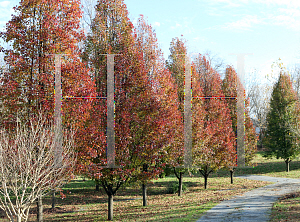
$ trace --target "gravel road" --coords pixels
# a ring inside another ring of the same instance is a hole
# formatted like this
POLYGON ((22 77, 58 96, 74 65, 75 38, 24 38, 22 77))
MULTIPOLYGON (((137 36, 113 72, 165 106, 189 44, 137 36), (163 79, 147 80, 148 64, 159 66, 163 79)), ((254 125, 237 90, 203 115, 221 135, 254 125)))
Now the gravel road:
POLYGON ((286 194, 300 190, 300 179, 277 178, 273 177, 253 175, 247 175, 245 176, 237 176, 237 177, 246 179, 255 180, 275 182, 275 184, 268 185, 263 187, 252 190, 241 195, 236 196, 229 200, 223 201, 219 204, 207 211, 197 222, 224 222, 265 222, 269 221, 271 210, 273 203, 276 202, 279 197, 286 194))

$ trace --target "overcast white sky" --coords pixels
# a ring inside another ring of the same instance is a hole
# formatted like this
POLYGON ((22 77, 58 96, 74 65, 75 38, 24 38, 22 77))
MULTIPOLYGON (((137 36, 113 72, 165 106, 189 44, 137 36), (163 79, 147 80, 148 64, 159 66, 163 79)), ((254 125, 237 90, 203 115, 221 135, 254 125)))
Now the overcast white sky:
MULTIPOLYGON (((236 68, 236 56, 228 55, 231 53, 253 53, 253 55, 247 56, 245 61, 246 81, 250 79, 254 69, 258 70, 255 79, 263 83, 265 75, 271 72, 271 64, 280 58, 286 66, 291 67, 300 62, 300 47, 299 43, 300 23, 300 0, 203 0, 124 0, 129 12, 131 20, 134 24, 140 13, 144 15, 156 30, 159 43, 167 59, 169 52, 169 46, 172 38, 182 36, 188 40, 188 49, 190 53, 203 53, 208 50, 222 58, 228 64, 232 64, 236 68)), ((9 1, 0 1, 0 27, 4 27, 5 23, 10 19, 13 12, 12 7, 18 4, 19 0, 13 0, 9 1)))

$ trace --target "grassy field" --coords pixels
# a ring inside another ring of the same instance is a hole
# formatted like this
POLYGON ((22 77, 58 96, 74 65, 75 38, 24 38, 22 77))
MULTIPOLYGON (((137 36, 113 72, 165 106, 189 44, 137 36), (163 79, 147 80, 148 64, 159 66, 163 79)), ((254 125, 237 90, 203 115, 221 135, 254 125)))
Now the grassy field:
MULTIPOLYGON (((290 163, 290 172, 285 172, 285 162, 281 159, 278 160, 274 158, 268 160, 262 157, 262 152, 257 154, 255 161, 257 161, 258 165, 256 168, 257 172, 254 173, 267 176, 280 177, 300 179, 300 162, 298 158, 290 163)), ((298 222, 300 217, 300 192, 294 192, 281 197, 273 206, 270 221, 275 222, 289 221, 298 222)), ((300 186, 298 190, 300 191, 300 186)))
MULTIPOLYGON (((221 201, 230 197, 270 183, 263 182, 255 182, 242 179, 236 179, 234 184, 230 184, 230 179, 225 177, 219 178, 211 178, 209 181, 209 187, 204 191, 202 178, 193 178, 185 177, 184 180, 189 190, 188 192, 184 193, 182 197, 178 197, 177 194, 167 194, 168 183, 175 180, 174 176, 169 178, 155 180, 155 183, 149 185, 148 192, 148 207, 142 207, 142 200, 137 198, 141 198, 141 189, 137 187, 127 187, 120 190, 114 198, 114 221, 195 221, 200 217, 202 213, 214 206, 221 201)), ((68 184, 64 187, 64 193, 67 193, 67 197, 63 200, 59 199, 57 212, 53 212, 49 211, 51 206, 50 197, 44 198, 44 206, 45 210, 44 217, 45 221, 106 221, 107 217, 107 197, 103 190, 96 192, 95 187, 92 181, 87 181, 83 182, 82 179, 78 179, 68 184)), ((36 208, 35 205, 32 209, 29 221, 35 221, 36 216, 35 213, 36 208)))
MULTIPOLYGON (((156 180, 148 186, 148 207, 142 207, 141 188, 136 186, 125 187, 118 191, 114 199, 114 221, 196 221, 203 213, 223 200, 228 199, 235 195, 269 184, 269 182, 249 181, 238 178, 234 178, 234 184, 230 184, 229 171, 220 171, 211 175, 208 181, 208 189, 204 191, 203 178, 198 175, 191 177, 187 176, 183 178, 188 190, 182 197, 178 197, 177 194, 168 194, 168 185, 173 181, 177 181, 174 176, 156 180)), ((64 186, 63 189, 67 197, 64 199, 57 198, 57 208, 52 213, 50 196, 44 198, 44 221, 106 221, 107 217, 107 196, 103 189, 96 192, 94 182, 90 180, 83 181, 81 177, 64 186)), ((272 159, 268 160, 262 158, 262 154, 260 151, 256 157, 255 162, 257 166, 253 168, 237 169, 234 175, 256 174, 280 177, 300 178, 300 165, 298 160, 291 162, 290 167, 291 172, 285 173, 285 164, 283 160, 272 159)), ((36 205, 31 207, 29 221, 36 221, 36 205)), ((5 214, 2 211, 0 221, 7 221, 5 214)), ((279 214, 273 209, 274 216, 279 214)), ((275 209, 279 209, 276 204, 275 209)))
POLYGON ((273 206, 272 212, 271 216, 270 221, 275 222, 288 221, 293 222, 291 221, 297 222, 299 221, 300 215, 300 192, 296 192, 294 193, 288 194, 280 198, 279 199, 273 206))
MULTIPOLYGON (((290 163, 290 172, 286 172, 286 166, 284 160, 275 158, 267 159, 262 156, 264 152, 257 152, 256 156, 253 162, 255 166, 255 167, 236 169, 234 175, 238 176, 239 175, 243 175, 252 174, 268 176, 274 177, 291 178, 300 179, 300 160, 299 158, 294 160, 290 163)), ((221 170, 211 175, 213 177, 228 177, 230 172, 221 170)))

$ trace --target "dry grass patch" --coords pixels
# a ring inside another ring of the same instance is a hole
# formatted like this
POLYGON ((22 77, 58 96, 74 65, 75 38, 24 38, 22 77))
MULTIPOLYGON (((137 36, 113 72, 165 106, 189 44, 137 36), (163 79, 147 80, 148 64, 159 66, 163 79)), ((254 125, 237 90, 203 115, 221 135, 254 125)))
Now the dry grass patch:
MULTIPOLYGON (((149 185, 148 190, 148 207, 142 207, 141 188, 135 186, 125 187, 120 190, 114 198, 114 221, 195 221, 200 218, 203 213, 223 200, 230 199, 233 195, 238 195, 255 188, 270 184, 269 182, 253 181, 237 178, 235 178, 234 184, 230 184, 230 178, 209 178, 208 185, 208 189, 204 190, 203 178, 195 177, 185 177, 184 182, 187 186, 189 190, 180 197, 176 194, 167 194, 167 184, 172 181, 176 181, 174 177, 169 177, 161 179, 155 180, 149 185)), ((99 221, 106 221, 107 217, 107 196, 103 190, 96 192, 92 181, 88 180, 84 182, 80 179, 76 179, 64 187, 64 193, 68 195, 65 200, 58 199, 57 209, 53 212, 50 210, 51 206, 51 200, 49 196, 44 199, 44 221, 99 221)), ((33 206, 30 213, 29 221, 36 221, 36 206, 33 206)), ((3 216, 0 221, 5 221, 3 216)))
POLYGON ((279 198, 277 202, 273 205, 272 212, 270 219, 270 221, 279 222, 285 221, 298 222, 300 217, 300 192, 295 192, 282 196, 284 197, 279 198))

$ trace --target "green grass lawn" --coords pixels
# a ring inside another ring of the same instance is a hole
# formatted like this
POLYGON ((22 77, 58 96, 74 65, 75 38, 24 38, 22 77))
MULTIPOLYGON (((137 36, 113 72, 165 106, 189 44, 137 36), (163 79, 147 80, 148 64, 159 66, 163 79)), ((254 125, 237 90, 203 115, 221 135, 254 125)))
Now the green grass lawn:
MULTIPOLYGON (((290 162, 290 172, 286 172, 286 165, 283 159, 277 159, 275 158, 267 159, 263 157, 263 152, 257 152, 256 156, 253 162, 255 166, 253 167, 237 169, 235 170, 234 175, 238 176, 239 175, 255 174, 260 175, 275 177, 289 178, 293 178, 297 179, 300 178, 300 158, 298 158, 290 162)), ((211 177, 223 177, 221 176, 228 177, 230 175, 228 171, 221 170, 217 172, 216 172, 211 175, 211 177)))
POLYGON ((274 222, 287 221, 293 221, 298 222, 300 217, 300 192, 295 192, 286 195, 282 197, 273 205, 272 212, 270 219, 270 221, 274 222))
MULTIPOLYGON (((168 185, 173 181, 177 181, 174 176, 153 180, 153 183, 148 185, 148 207, 142 207, 141 190, 140 186, 132 186, 124 187, 119 190, 114 198, 114 221, 195 221, 200 218, 202 214, 221 201, 251 190, 271 183, 268 182, 252 181, 239 178, 234 178, 234 184, 230 184, 229 171, 222 170, 210 175, 208 182, 208 189, 204 191, 204 179, 197 174, 194 177, 184 176, 184 182, 189 190, 180 197, 176 194, 168 194, 168 185)), ((51 199, 49 195, 43 199, 44 207, 44 221, 106 221, 107 217, 107 196, 103 189, 96 192, 94 182, 90 180, 83 181, 82 178, 78 178, 63 187, 64 193, 68 196, 64 199, 57 198, 57 202, 55 211, 51 211, 51 199)), ((258 152, 255 159, 256 166, 242 169, 236 169, 235 175, 255 174, 280 177, 299 178, 300 172, 300 165, 298 160, 290 162, 290 173, 285 173, 285 164, 283 160, 271 159, 267 160, 262 157, 262 153, 258 152)), ((36 221, 36 205, 31 207, 29 221, 36 221)), ((4 212, 1 213, 0 221, 7 221, 4 212)))
MULTIPOLYGON (((285 162, 281 159, 271 158, 273 159, 266 159, 262 157, 263 152, 258 152, 255 161, 259 164, 251 171, 256 173, 255 174, 270 176, 275 177, 291 178, 300 179, 300 162, 298 158, 290 163, 290 172, 286 172, 286 167, 285 162)), ((298 222, 300 217, 300 190, 299 192, 295 192, 285 195, 278 200, 273 206, 270 221, 275 222, 288 221, 293 222, 298 222)), ((246 173, 249 169, 238 172, 242 174, 246 173)))
MULTIPOLYGON (((208 190, 204 190, 202 178, 194 177, 196 178, 185 177, 184 181, 190 191, 185 192, 182 197, 178 197, 177 194, 167 194, 168 183, 175 180, 174 176, 166 178, 155 180, 153 184, 149 184, 148 193, 148 207, 142 207, 141 190, 139 187, 127 187, 120 190, 114 198, 114 221, 196 221, 203 213, 223 200, 269 183, 265 182, 258 182, 248 181, 244 179, 236 179, 234 184, 230 184, 230 179, 225 177, 219 178, 210 178, 208 190), (137 198, 136 200, 128 200, 137 198)), ((63 189, 65 193, 69 193, 64 200, 59 199, 57 205, 59 208, 54 212, 48 211, 51 206, 50 196, 44 199, 44 206, 45 210, 44 217, 45 221, 106 221, 107 217, 107 197, 103 189, 96 193, 94 184, 90 181, 83 181, 79 178, 66 185, 63 189)), ((36 214, 31 214, 29 221, 36 221, 36 214)), ((32 206, 32 213, 35 213, 35 206, 32 206)))

